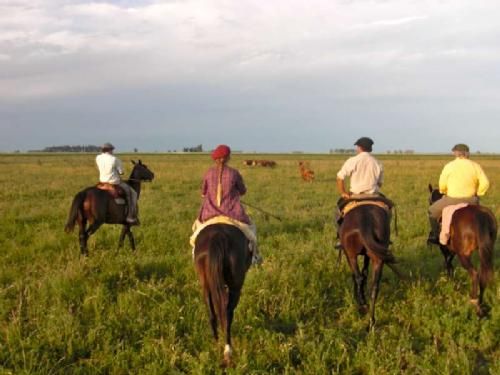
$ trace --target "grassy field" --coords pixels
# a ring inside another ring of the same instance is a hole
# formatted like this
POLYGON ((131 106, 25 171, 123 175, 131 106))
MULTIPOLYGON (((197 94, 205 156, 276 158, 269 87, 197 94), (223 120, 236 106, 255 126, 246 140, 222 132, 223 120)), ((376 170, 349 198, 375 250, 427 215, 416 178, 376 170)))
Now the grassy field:
MULTIPOLYGON (((74 193, 96 182, 97 174, 93 155, 0 155, 0 374, 219 374, 223 344, 214 345, 187 241, 200 204, 199 187, 204 170, 212 163, 207 155, 140 155, 141 159, 157 174, 154 182, 144 186, 140 202, 141 226, 134 229, 138 250, 116 249, 120 226, 104 226, 89 241, 90 257, 80 258, 76 232, 68 236, 63 229, 74 193)), ((485 300, 491 307, 491 317, 478 321, 469 303, 470 279, 458 264, 453 280, 445 276, 442 257, 438 250, 424 245, 428 232, 426 215, 428 182, 436 183, 441 169, 450 156, 381 156, 386 172, 384 192, 398 204, 399 236, 393 236, 393 250, 409 280, 403 283, 386 267, 377 306, 377 325, 374 331, 367 331, 368 317, 359 315, 352 294, 352 280, 345 260, 337 267, 337 252, 332 249, 334 230, 332 215, 336 200, 335 175, 345 158, 331 155, 235 155, 230 163, 240 169, 249 190, 245 200, 284 218, 280 222, 248 209, 258 227, 261 251, 266 260, 262 267, 249 270, 233 326, 235 366, 226 373, 243 374, 500 374, 500 283, 496 280, 487 290, 485 300), (317 179, 312 183, 301 182, 296 161, 309 159, 317 179), (273 158, 279 165, 274 169, 243 167, 243 158, 273 158)), ((484 202, 500 219, 500 157, 484 156, 478 159, 493 184, 484 202)), ((499 247, 497 243, 495 277, 499 280, 499 247)), ((133 156, 120 155, 125 162, 133 156)))

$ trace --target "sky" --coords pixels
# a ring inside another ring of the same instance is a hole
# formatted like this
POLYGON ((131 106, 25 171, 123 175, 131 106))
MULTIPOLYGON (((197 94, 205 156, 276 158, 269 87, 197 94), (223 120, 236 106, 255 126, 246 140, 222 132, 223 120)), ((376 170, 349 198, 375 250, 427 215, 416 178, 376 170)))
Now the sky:
POLYGON ((176 0, 169 1, 145 0, 86 1, 78 0, 0 0, 0 151, 41 149, 48 146, 113 143, 118 151, 169 151, 202 144, 207 151, 224 142, 234 149, 251 152, 327 152, 331 149, 351 148, 357 137, 368 136, 375 140, 374 151, 413 150, 420 152, 448 152, 455 143, 468 143, 472 151, 500 152, 500 2, 496 0, 176 0))

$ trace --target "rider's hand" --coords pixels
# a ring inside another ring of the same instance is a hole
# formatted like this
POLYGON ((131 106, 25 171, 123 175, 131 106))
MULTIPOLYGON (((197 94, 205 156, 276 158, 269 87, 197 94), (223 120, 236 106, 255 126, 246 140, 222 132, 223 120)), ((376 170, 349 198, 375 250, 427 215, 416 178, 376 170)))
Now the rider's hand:
POLYGON ((341 197, 345 199, 349 199, 350 197, 350 193, 344 192, 341 194, 341 197))

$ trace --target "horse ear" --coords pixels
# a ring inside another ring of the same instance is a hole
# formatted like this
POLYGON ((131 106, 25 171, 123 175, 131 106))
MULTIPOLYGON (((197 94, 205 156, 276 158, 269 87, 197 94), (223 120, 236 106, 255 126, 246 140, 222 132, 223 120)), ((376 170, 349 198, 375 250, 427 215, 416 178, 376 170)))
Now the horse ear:
POLYGON ((131 163, 135 165, 137 163, 133 160, 131 160, 131 163))
POLYGON ((138 162, 141 166, 142 164, 142 162, 139 158, 138 162))
POLYGON ((432 185, 430 182, 428 186, 429 192, 431 192, 432 194, 433 189, 432 185))

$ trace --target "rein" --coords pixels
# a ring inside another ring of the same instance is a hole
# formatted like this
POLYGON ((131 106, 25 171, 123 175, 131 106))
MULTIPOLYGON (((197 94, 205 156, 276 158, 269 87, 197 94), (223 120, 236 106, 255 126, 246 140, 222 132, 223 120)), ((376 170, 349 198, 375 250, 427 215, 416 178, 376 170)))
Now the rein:
POLYGON ((241 200, 240 201, 241 203, 245 205, 255 209, 263 213, 268 216, 272 217, 278 220, 278 221, 282 221, 282 219, 281 218, 266 211, 260 208, 248 203, 241 200))

